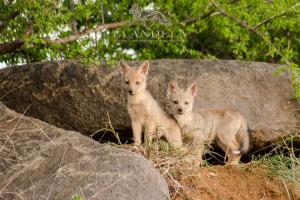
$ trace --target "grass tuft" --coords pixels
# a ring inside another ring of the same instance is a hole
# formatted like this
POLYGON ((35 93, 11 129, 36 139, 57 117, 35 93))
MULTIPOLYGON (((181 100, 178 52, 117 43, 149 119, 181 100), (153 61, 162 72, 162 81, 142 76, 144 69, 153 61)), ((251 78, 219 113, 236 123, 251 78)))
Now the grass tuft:
POLYGON ((72 195, 71 200, 85 200, 76 194, 74 195, 72 195))
POLYGON ((299 145, 300 140, 299 136, 290 136, 290 137, 283 139, 277 143, 272 145, 272 150, 267 153, 263 155, 254 156, 252 159, 252 163, 264 166, 268 171, 270 176, 277 177, 285 181, 288 181, 300 186, 300 147, 295 147, 294 144, 298 143, 299 145))

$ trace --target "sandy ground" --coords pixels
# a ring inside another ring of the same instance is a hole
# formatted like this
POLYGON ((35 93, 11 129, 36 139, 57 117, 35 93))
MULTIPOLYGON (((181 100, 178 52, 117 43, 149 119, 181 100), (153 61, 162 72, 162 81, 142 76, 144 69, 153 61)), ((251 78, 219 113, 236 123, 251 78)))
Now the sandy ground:
POLYGON ((179 190, 177 192, 173 199, 178 200, 248 200, 246 199, 255 200, 300 200, 300 188, 290 184, 278 178, 270 177, 264 169, 246 165, 242 165, 240 166, 221 166, 203 167, 188 176, 180 177, 180 182, 183 187, 179 190))

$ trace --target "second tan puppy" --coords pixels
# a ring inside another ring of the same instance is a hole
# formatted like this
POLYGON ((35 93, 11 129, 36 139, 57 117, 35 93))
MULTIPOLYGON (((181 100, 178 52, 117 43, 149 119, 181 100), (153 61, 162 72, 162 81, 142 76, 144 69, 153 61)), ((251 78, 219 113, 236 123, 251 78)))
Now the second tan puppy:
POLYGON ((208 109, 195 112, 193 110, 194 99, 197 93, 197 84, 195 83, 191 84, 186 91, 180 88, 176 82, 170 82, 168 86, 167 97, 172 109, 172 114, 183 130, 183 134, 193 138, 194 143, 205 142, 212 140, 216 140, 217 143, 227 155, 229 164, 235 164, 239 162, 241 155, 247 152, 249 148, 249 135, 246 121, 242 115, 238 112, 226 109, 208 109))
POLYGON ((127 108, 131 119, 134 139, 134 143, 137 145, 141 145, 142 128, 146 127, 146 132, 151 139, 153 135, 160 137, 165 136, 168 142, 176 147, 182 147, 182 141, 181 132, 180 128, 174 119, 169 116, 159 105, 146 88, 146 82, 148 71, 149 65, 148 61, 147 61, 137 68, 130 67, 126 62, 120 62, 119 66, 125 82, 128 96, 128 101, 127 108))

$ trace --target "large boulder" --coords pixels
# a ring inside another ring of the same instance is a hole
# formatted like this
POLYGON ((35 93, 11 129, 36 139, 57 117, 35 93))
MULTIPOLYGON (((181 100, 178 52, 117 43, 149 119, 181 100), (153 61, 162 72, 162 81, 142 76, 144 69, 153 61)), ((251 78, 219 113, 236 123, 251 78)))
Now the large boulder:
POLYGON ((130 200, 134 199, 155 200, 164 200, 169 198, 168 189, 166 182, 160 174, 151 165, 145 158, 137 154, 110 146, 98 143, 91 139, 76 132, 68 131, 61 129, 35 119, 14 112, 10 110, 0 102, 0 200, 29 199, 50 200, 70 200, 72 195, 77 194, 85 199, 96 200, 130 200))
MULTIPOLYGON (((74 61, 64 61, 60 62, 46 62, 6 68, 0 71, 0 98, 7 106, 27 115, 35 117, 54 125, 71 130, 75 130, 88 135, 104 127, 104 123, 109 121, 108 115, 114 128, 118 130, 128 130, 130 126, 130 120, 126 108, 126 96, 120 74, 115 66, 109 67, 103 63, 96 67, 90 67, 84 66, 74 61)), ((277 77, 273 74, 277 66, 272 64, 257 62, 229 61, 219 60, 152 60, 150 64, 148 87, 153 95, 166 110, 165 99, 167 82, 172 79, 179 80, 186 84, 194 80, 198 82, 199 92, 195 104, 197 108, 217 108, 224 107, 238 110, 245 116, 253 133, 253 143, 257 146, 262 146, 281 137, 291 133, 297 133, 300 120, 296 101, 292 100, 293 92, 288 76, 284 75, 277 77)), ((139 62, 129 62, 136 66, 139 62)))

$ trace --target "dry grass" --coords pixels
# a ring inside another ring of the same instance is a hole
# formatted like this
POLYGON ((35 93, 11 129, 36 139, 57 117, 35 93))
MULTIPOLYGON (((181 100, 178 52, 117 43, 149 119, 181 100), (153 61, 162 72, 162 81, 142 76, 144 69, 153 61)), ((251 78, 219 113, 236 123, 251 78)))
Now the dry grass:
MULTIPOLYGON (((203 154, 209 152, 208 148, 203 148, 203 145, 198 144, 197 148, 190 143, 192 143, 189 139, 185 138, 184 140, 185 146, 179 149, 175 148, 167 143, 167 142, 156 137, 152 140, 149 139, 148 135, 154 136, 152 133, 146 133, 144 138, 144 142, 142 145, 122 144, 118 133, 113 127, 109 115, 107 114, 108 121, 104 124, 104 128, 97 131, 90 137, 92 137, 99 133, 103 134, 111 134, 117 139, 117 143, 109 143, 113 146, 131 151, 139 154, 145 157, 152 163, 154 167, 158 169, 165 178, 168 184, 170 190, 170 194, 172 199, 176 196, 181 195, 179 192, 181 188, 186 190, 188 186, 184 185, 180 182, 180 177, 185 174, 190 174, 194 173, 201 167, 209 164, 201 159, 203 154)), ((211 145, 211 141, 208 145, 211 145)))
MULTIPOLYGON (((186 175, 195 174, 198 169, 202 166, 206 166, 209 164, 202 160, 200 154, 202 155, 203 152, 196 151, 195 148, 190 145, 185 145, 182 149, 177 149, 169 145, 166 141, 160 140, 156 140, 152 142, 147 142, 140 146, 124 144, 120 145, 113 144, 113 145, 142 155, 146 158, 152 163, 154 167, 158 169, 165 178, 168 184, 170 190, 170 194, 172 199, 179 195, 184 195, 179 192, 181 190, 188 190, 188 185, 181 184, 180 177, 186 175)), ((205 154, 209 150, 205 149, 205 154)))
MULTIPOLYGON (((189 194, 194 192, 190 184, 182 180, 183 177, 199 176, 199 170, 202 167, 208 167, 210 164, 203 160, 199 165, 199 154, 189 143, 189 141, 185 141, 185 145, 183 149, 175 149, 166 142, 162 140, 156 140, 150 143, 145 143, 141 146, 127 145, 119 145, 113 144, 113 145, 142 155, 152 162, 155 168, 159 170, 166 180, 170 190, 171 199, 190 199, 189 194)), ((273 154, 266 154, 262 156, 254 157, 252 162, 248 164, 242 164, 237 167, 243 171, 245 167, 246 170, 257 169, 266 169, 270 176, 283 183, 288 195, 292 197, 288 199, 294 199, 290 190, 291 183, 297 187, 299 186, 300 170, 300 159, 296 156, 294 150, 299 150, 286 144, 287 140, 283 140, 281 143, 274 145, 273 154), (283 154, 283 150, 286 152, 283 154)), ((207 146, 204 153, 216 153, 209 151, 207 146)), ((211 193, 214 191, 207 191, 207 193, 211 193)))

